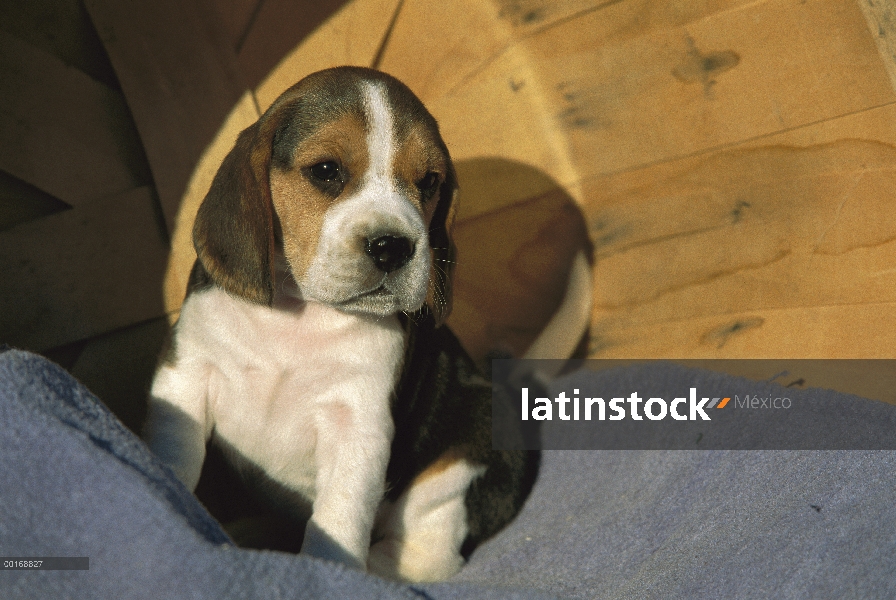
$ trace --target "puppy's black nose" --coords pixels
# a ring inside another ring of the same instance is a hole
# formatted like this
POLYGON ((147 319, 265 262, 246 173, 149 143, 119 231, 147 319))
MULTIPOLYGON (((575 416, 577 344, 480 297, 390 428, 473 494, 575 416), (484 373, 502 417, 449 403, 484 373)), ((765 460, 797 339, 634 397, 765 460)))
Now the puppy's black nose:
POLYGON ((376 268, 386 273, 394 271, 407 264, 414 252, 414 246, 408 238, 386 235, 372 239, 367 239, 365 251, 372 259, 376 268))

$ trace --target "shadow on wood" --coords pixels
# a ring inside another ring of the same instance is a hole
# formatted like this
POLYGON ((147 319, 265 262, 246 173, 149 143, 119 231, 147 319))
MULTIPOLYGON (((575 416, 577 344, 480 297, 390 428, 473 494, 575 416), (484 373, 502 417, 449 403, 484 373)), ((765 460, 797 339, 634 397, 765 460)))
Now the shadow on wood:
POLYGON ((572 198, 560 185, 541 171, 525 164, 500 158, 483 158, 457 161, 455 165, 460 185, 460 215, 453 234, 458 250, 454 290, 454 308, 448 324, 461 340, 467 350, 484 369, 489 355, 522 356, 554 315, 564 298, 574 257, 584 249, 590 257, 590 243, 584 216, 572 198), (520 188, 534 191, 532 196, 520 195, 520 188))

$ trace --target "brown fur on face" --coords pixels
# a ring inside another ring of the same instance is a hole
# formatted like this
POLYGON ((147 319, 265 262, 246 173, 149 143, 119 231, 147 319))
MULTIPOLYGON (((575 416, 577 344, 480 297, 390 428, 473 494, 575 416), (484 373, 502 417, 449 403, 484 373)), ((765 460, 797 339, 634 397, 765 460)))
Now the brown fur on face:
POLYGON ((293 163, 289 169, 274 167, 270 175, 273 205, 281 224, 284 253, 290 261, 290 266, 295 277, 301 277, 307 270, 316 251, 326 210, 339 200, 356 192, 361 183, 360 175, 367 171, 369 160, 363 123, 353 115, 346 115, 338 120, 324 125, 296 150, 293 163), (323 161, 333 161, 339 164, 346 180, 339 196, 335 198, 314 185, 309 178, 307 169, 323 161))
MULTIPOLYGON (((363 121, 353 113, 322 126, 295 150, 292 164, 285 168, 274 166, 270 175, 274 208, 282 227, 283 251, 289 261, 294 276, 299 279, 305 274, 315 254, 326 210, 359 191, 370 162, 367 134, 363 121), (318 188, 310 179, 308 171, 312 166, 325 161, 332 161, 338 164, 343 178, 338 194, 332 194, 318 188)), ((397 141, 397 150, 392 167, 392 174, 399 189, 405 198, 419 210, 428 229, 440 199, 438 194, 425 199, 416 184, 433 172, 442 180, 447 172, 446 160, 432 134, 416 122, 409 127, 405 127, 404 136, 397 141)), ((357 239, 359 247, 355 249, 360 255, 365 250, 357 239)))
POLYGON ((421 206, 425 221, 429 226, 431 260, 432 264, 426 303, 438 324, 444 323, 451 311, 451 283, 456 255, 456 251, 451 236, 456 210, 456 181, 453 167, 440 138, 433 139, 431 130, 414 123, 400 145, 395 158, 395 171, 411 188, 429 172, 438 173, 441 182, 435 195, 421 206))
POLYGON ((426 303, 440 324, 450 313, 450 286, 454 254, 450 231, 453 219, 456 182, 448 151, 440 136, 436 122, 408 88, 390 76, 369 69, 344 67, 314 73, 285 92, 254 125, 242 132, 220 168, 199 211, 193 231, 198 259, 215 283, 230 293, 257 303, 272 305, 274 293, 275 228, 279 223, 284 251, 297 278, 305 272, 315 253, 323 217, 328 207, 357 188, 367 165, 366 135, 359 89, 363 80, 384 83, 397 127, 397 150, 394 171, 402 190, 412 202, 416 198, 428 228, 433 263, 426 303), (311 185, 305 170, 325 160, 333 160, 346 169, 347 180, 336 198, 311 185), (430 171, 440 174, 440 189, 427 203, 420 203, 416 184, 430 171))

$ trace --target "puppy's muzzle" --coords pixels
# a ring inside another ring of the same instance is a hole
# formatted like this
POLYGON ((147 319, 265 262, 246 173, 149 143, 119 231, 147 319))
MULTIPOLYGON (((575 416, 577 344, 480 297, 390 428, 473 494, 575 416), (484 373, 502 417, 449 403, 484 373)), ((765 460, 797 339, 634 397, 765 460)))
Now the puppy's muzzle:
POLYGON ((409 262, 414 253, 414 245, 412 241, 405 237, 389 235, 384 235, 373 239, 367 239, 365 245, 365 252, 372 260, 375 267, 379 270, 387 274, 399 269, 409 262))

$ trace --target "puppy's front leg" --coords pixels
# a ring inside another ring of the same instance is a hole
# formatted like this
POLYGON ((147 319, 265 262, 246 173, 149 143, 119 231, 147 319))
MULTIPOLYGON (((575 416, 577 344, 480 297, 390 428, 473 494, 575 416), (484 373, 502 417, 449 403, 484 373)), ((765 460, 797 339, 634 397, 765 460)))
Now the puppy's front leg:
POLYGON ((388 398, 363 398, 364 403, 336 401, 325 402, 319 405, 316 419, 318 439, 315 452, 317 465, 316 490, 312 516, 307 525, 302 548, 303 553, 340 562, 361 570, 365 569, 370 543, 374 516, 384 494, 385 477, 393 431, 393 425, 388 405, 388 398))
POLYGON ((144 434, 144 438, 152 451, 171 468, 190 491, 194 490, 199 479, 206 452, 205 447, 211 432, 210 422, 206 417, 206 401, 208 385, 208 369, 186 364, 165 364, 157 373, 152 385, 144 434))

